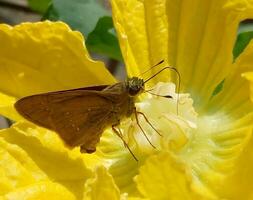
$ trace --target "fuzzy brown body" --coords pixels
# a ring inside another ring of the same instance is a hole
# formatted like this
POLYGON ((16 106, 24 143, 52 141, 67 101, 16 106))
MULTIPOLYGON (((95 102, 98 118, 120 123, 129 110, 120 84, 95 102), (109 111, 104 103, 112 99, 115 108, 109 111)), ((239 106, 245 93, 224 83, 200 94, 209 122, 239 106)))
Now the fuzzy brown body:
POLYGON ((30 121, 40 126, 57 132, 67 145, 72 148, 76 146, 80 146, 82 152, 92 153, 96 150, 96 146, 100 139, 100 137, 104 130, 109 126, 118 125, 120 121, 125 117, 129 117, 134 111, 134 98, 142 89, 140 84, 130 79, 130 81, 120 82, 110 86, 97 86, 77 89, 46 93, 25 97, 16 102, 15 107, 20 114, 30 121), (131 87, 136 87, 135 90, 138 89, 137 94, 131 94, 131 87))

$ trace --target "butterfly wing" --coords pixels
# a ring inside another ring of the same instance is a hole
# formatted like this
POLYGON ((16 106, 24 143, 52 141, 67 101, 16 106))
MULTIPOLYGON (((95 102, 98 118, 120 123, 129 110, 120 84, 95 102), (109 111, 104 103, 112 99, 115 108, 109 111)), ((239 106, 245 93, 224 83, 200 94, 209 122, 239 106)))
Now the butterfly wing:
POLYGON ((57 132, 67 145, 71 147, 82 145, 82 150, 89 152, 93 152, 105 127, 112 124, 114 119, 112 115, 113 105, 110 100, 101 95, 99 91, 92 90, 88 90, 84 89, 79 89, 63 91, 34 95, 23 98, 16 102, 15 107, 20 114, 30 121, 38 125, 57 132))

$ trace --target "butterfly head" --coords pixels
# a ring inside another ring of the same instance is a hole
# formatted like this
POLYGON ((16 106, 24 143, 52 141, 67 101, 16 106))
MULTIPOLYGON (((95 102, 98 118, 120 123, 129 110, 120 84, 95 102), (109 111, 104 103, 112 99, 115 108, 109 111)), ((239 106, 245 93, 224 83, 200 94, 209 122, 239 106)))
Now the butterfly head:
POLYGON ((135 96, 141 93, 142 91, 143 93, 144 87, 144 80, 137 77, 134 77, 127 79, 126 83, 126 87, 128 91, 128 94, 131 96, 135 96))

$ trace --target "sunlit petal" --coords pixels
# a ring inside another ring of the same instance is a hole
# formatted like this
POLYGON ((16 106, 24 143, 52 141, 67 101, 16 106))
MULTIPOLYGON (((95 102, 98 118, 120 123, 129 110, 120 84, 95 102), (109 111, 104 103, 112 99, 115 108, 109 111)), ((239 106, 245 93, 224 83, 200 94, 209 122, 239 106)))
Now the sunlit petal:
MULTIPOLYGON (((232 53, 234 43, 236 39, 238 24, 244 19, 253 17, 253 2, 250 0, 215 0, 211 1, 191 0, 170 0, 166 1, 162 0, 151 1, 125 0, 112 0, 114 15, 114 19, 117 29, 123 54, 128 70, 129 75, 138 75, 159 61, 164 59, 167 64, 177 68, 181 74, 182 90, 191 93, 195 100, 195 105, 199 107, 207 102, 211 96, 215 88, 225 77, 228 73, 233 60, 232 53)), ((168 73, 163 73, 152 81, 168 79, 168 73)))
POLYGON ((6 200, 21 199, 35 199, 46 200, 50 198, 52 200, 74 200, 76 199, 74 195, 70 192, 63 186, 57 183, 55 183, 48 181, 43 181, 14 190, 9 193, 2 196, 2 198, 6 200))
POLYGON ((107 171, 105 168, 101 167, 100 167, 96 169, 96 173, 94 178, 91 178, 86 182, 85 187, 84 200, 98 200, 105 199, 116 200, 120 199, 120 192, 116 185, 115 185, 114 181, 112 177, 107 171))
POLYGON ((178 161, 175 157, 172 156, 168 153, 162 153, 155 156, 150 157, 144 165, 140 169, 140 174, 136 177, 136 181, 139 189, 142 194, 150 199, 162 200, 163 199, 179 200, 198 199, 198 195, 192 190, 191 185, 191 181, 190 177, 187 173, 186 166, 178 161))
MULTIPOLYGON (((29 23, 25 23, 12 27, 4 24, 0 25, 0 73, 1 84, 0 87, 0 92, 11 97, 21 97, 33 94, 44 92, 60 90, 73 88, 84 87, 88 85, 110 84, 115 81, 111 74, 107 71, 102 62, 96 62, 91 59, 84 44, 84 40, 80 32, 73 31, 65 24, 60 22, 47 22, 29 23)), ((11 100, 8 105, 11 106, 13 102, 11 100)), ((11 114, 6 113, 9 117, 11 114)), ((8 106, 6 101, 5 106, 8 106)), ((5 111, 0 111, 4 114, 5 111)))
MULTIPOLYGON (((82 195, 85 181, 93 174, 87 167, 85 163, 85 159, 90 164, 89 158, 86 159, 77 149, 70 151, 65 147, 59 137, 54 133, 45 129, 39 128, 29 123, 18 123, 9 128, 10 129, 1 130, 0 134, 1 160, 1 175, 4 179, 1 179, 1 186, 6 189, 0 191, 10 192, 14 189, 16 189, 30 185, 35 184, 39 181, 43 181, 52 180, 62 185, 74 195, 78 198, 82 195)), ((95 156, 93 159, 93 163, 97 162, 95 156)))

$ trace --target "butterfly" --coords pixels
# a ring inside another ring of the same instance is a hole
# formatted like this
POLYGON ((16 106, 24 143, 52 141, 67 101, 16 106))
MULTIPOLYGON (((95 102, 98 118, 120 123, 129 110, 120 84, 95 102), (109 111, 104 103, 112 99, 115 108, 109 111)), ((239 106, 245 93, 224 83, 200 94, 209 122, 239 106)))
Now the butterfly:
MULTIPOLYGON (((145 83, 159 73, 157 73, 147 80, 136 77, 129 78, 125 81, 116 83, 112 85, 103 85, 67 90, 38 94, 22 98, 15 103, 16 110, 27 120, 47 129, 54 131, 58 134, 68 147, 73 148, 79 145, 81 153, 92 153, 94 152, 102 134, 106 128, 111 127, 114 132, 121 138, 125 145, 136 160, 137 159, 123 138, 123 135, 119 127, 121 120, 135 114, 137 124, 150 144, 155 148, 150 141, 141 126, 138 119, 138 115, 142 115, 148 124, 160 135, 160 134, 148 120, 144 113, 137 111, 135 105, 136 98, 145 91, 145 83)), ((163 96, 161 97, 172 98, 171 96, 163 96)), ((162 60, 157 65, 163 62, 162 60)))

